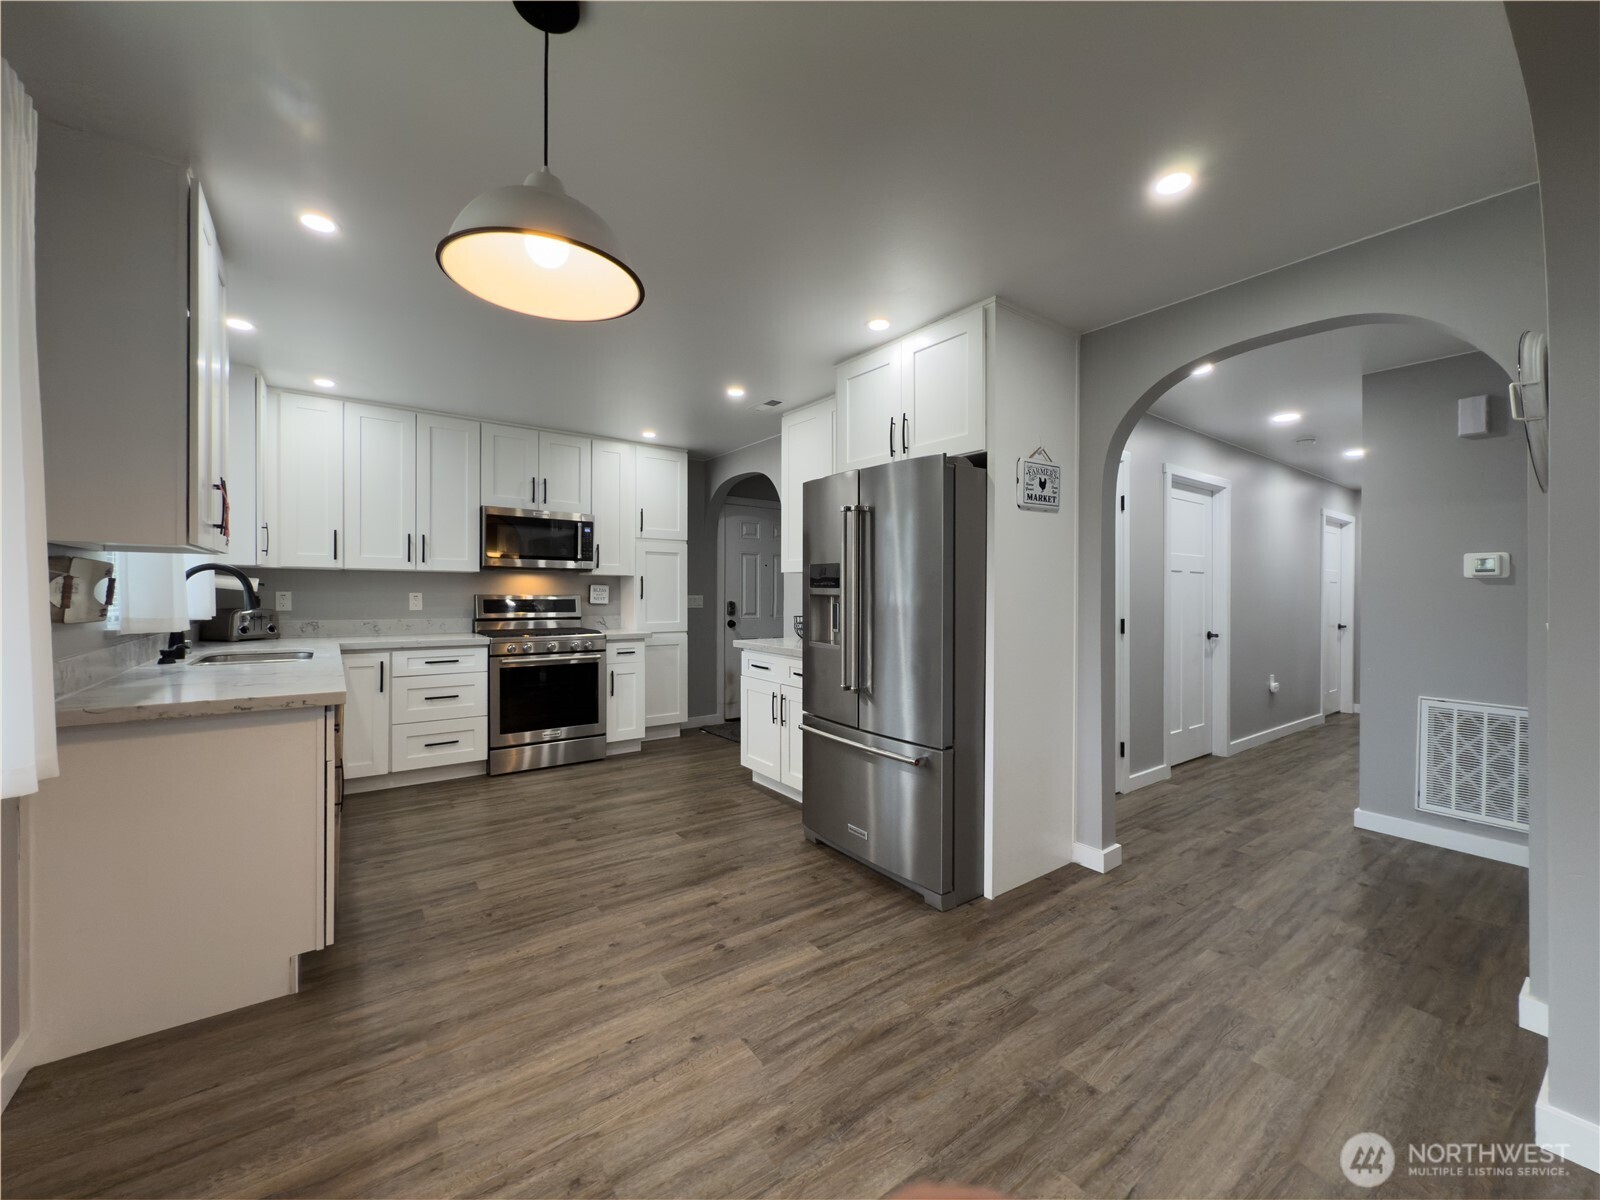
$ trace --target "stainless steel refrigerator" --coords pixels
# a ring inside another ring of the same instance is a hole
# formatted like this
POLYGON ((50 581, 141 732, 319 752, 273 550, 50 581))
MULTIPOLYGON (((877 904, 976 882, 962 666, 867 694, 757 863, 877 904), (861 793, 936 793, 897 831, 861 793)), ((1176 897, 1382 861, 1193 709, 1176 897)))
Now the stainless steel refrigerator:
POLYGON ((939 454, 840 473, 804 484, 804 545, 803 826, 808 840, 832 847, 911 887, 936 908, 949 909, 982 892, 987 484, 984 470, 939 454))

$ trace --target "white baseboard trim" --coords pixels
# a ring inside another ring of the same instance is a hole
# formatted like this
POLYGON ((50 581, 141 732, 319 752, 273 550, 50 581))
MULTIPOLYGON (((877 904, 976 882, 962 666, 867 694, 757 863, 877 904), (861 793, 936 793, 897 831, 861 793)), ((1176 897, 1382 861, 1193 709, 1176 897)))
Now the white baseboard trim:
POLYGON ((1321 713, 1317 713, 1229 742, 1229 755, 1234 754, 1263 745, 1283 737, 1325 724, 1325 716, 1321 713))
POLYGON ((631 753, 639 753, 642 749, 642 739, 634 739, 607 744, 606 755, 608 757, 631 753))
POLYGON ((0 1062, 0 1110, 8 1105, 33 1064, 28 1053, 29 1033, 24 1029, 0 1062))
POLYGON ((1129 775, 1123 794, 1134 791, 1146 786, 1167 781, 1171 776, 1171 770, 1167 765, 1163 764, 1129 775))
POLYGON ((1122 859, 1122 848, 1120 843, 1114 843, 1107 847, 1095 847, 1074 841, 1072 849, 1073 853, 1072 861, 1100 873, 1105 873, 1121 865, 1122 859))
POLYGON ((1518 999, 1518 1024, 1524 1029, 1548 1038, 1548 1006, 1545 1002, 1534 997, 1531 992, 1531 978, 1525 977, 1518 999))
POLYGON ((697 728, 708 725, 720 724, 725 721, 721 715, 714 713, 697 716, 691 716, 684 724, 686 728, 691 727, 697 728))
POLYGON ((387 773, 382 775, 345 779, 343 789, 345 796, 487 775, 487 759, 478 761, 387 773))
POLYGON ((1354 713, 1358 715, 1361 713, 1361 704, 1358 702, 1354 704, 1353 709, 1354 713))
POLYGON ((1535 1140, 1541 1145, 1556 1152, 1563 1158, 1600 1173, 1600 1124, 1554 1107, 1549 1101, 1549 1073, 1547 1068, 1535 1105, 1535 1140))
POLYGON ((1372 812, 1358 807, 1354 811, 1354 824, 1356 828, 1457 851, 1526 868, 1529 860, 1527 846, 1508 843, 1465 829, 1457 830, 1372 812))
POLYGON ((651 727, 647 727, 643 740, 648 741, 660 740, 680 737, 684 726, 674 723, 651 727))

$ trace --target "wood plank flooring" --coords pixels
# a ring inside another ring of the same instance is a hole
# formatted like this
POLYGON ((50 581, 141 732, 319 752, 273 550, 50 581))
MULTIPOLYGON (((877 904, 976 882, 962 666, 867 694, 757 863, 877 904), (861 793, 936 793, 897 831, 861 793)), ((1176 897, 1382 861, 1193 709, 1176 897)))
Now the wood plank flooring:
MULTIPOLYGON (((1345 718, 1230 760, 1201 760, 1121 802, 1118 825, 1127 865, 1103 877, 1072 866, 1000 898, 945 914, 801 836, 798 812, 754 790, 730 743, 696 733, 600 764, 349 798, 337 946, 306 961, 301 994, 35 1069, 3 1117, 3 1184, 7 1196, 873 1196, 923 1177, 968 1181, 1017 1195, 1308 1196, 1361 1194, 1340 1175, 1336 1156, 1348 1135, 1370 1129, 1394 1141, 1527 1141, 1545 1042, 1516 1027, 1516 994, 1526 970, 1526 878, 1520 869, 1353 830, 1356 720, 1345 718)), ((1597 1178, 1573 1166, 1565 1179, 1393 1179, 1377 1195, 1596 1195, 1597 1178)))

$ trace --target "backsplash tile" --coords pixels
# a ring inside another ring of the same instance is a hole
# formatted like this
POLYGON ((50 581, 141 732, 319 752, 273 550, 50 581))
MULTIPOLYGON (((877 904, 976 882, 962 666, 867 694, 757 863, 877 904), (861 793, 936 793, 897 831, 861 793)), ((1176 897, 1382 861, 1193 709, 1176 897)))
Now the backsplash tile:
POLYGON ((152 661, 158 657, 167 635, 154 633, 121 637, 91 651, 55 660, 53 664, 54 691, 57 698, 102 682, 125 671, 152 661))

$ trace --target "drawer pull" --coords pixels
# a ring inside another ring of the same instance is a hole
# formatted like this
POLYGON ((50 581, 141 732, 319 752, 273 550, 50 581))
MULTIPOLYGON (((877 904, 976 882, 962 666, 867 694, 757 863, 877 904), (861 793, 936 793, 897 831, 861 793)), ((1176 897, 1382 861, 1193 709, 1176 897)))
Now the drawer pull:
POLYGON ((457 664, 461 661, 459 658, 444 660, 424 660, 424 665, 434 665, 457 664))
POLYGON ((446 694, 448 695, 428 696, 422 698, 427 701, 447 700, 451 700, 460 698, 460 694, 446 694))
POLYGON ((618 650, 617 652, 618 656, 632 656, 636 654, 635 650, 630 649, 628 650, 618 650))
POLYGON ((442 746, 455 745, 459 744, 460 739, 445 740, 447 741, 429 742, 424 744, 424 748, 432 748, 442 746))
POLYGON ((755 669, 766 670, 772 669, 766 665, 752 662, 750 665, 755 669))

